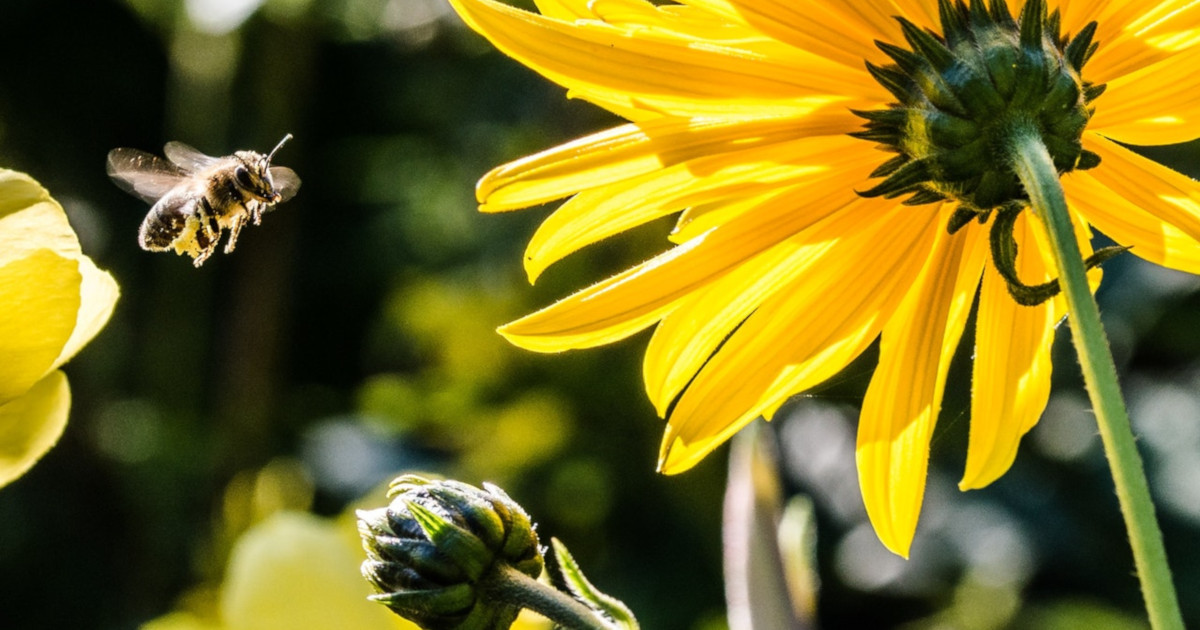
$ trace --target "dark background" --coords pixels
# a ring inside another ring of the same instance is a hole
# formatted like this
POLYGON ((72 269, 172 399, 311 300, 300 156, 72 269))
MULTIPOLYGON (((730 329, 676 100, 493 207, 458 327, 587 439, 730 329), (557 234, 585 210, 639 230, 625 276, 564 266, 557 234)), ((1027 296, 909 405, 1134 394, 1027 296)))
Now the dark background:
MULTIPOLYGON (((652 472, 663 425, 640 390, 640 360, 645 334, 607 348, 547 357, 509 347, 493 329, 663 248, 666 222, 591 248, 554 267, 531 289, 519 267, 524 246, 545 210, 487 216, 475 212, 473 183, 491 167, 615 122, 496 52, 461 25, 442 0, 271 0, 253 14, 219 21, 221 2, 190 3, 149 0, 3 0, 0 14, 0 165, 34 175, 65 206, 87 253, 119 280, 123 296, 107 329, 67 367, 74 398, 71 422, 60 444, 26 476, 0 491, 0 628, 131 628, 173 610, 191 587, 219 582, 232 539, 264 513, 230 512, 232 491, 268 472, 284 480, 284 506, 334 516, 401 470, 429 470, 474 483, 496 481, 535 516, 543 533, 566 540, 594 583, 629 603, 647 629, 721 628, 720 511, 726 471, 724 448, 688 474, 664 478, 652 472), (122 145, 157 152, 166 140, 181 140, 215 156, 241 149, 269 150, 288 131, 296 136, 275 158, 304 179, 299 195, 241 235, 238 250, 194 269, 188 259, 138 250, 135 235, 147 207, 113 186, 103 171, 106 151, 122 145)), ((911 561, 884 552, 866 524, 853 469, 853 426, 874 358, 867 355, 827 387, 795 402, 771 426, 784 458, 780 473, 788 491, 811 495, 817 507, 820 623, 824 628, 1142 628, 1138 588, 1110 480, 1064 328, 1056 358, 1056 391, 1047 415, 1025 442, 1012 471, 989 489, 963 494, 953 489, 964 462, 969 346, 962 349, 933 448, 934 467, 911 561)), ((1186 616, 1200 625, 1200 282, 1126 257, 1108 263, 1101 301, 1147 462, 1186 616)), ((1197 147, 1180 146, 1153 154, 1177 166, 1196 163, 1197 147)))

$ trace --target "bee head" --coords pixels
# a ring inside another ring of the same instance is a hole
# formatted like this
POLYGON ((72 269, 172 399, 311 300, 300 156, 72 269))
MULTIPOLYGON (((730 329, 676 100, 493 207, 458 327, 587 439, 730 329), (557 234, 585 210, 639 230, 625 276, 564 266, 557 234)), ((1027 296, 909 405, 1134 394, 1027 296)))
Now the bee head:
POLYGON ((281 194, 275 187, 270 171, 270 163, 275 153, 293 136, 289 133, 278 143, 270 153, 265 156, 259 153, 251 151, 240 151, 234 154, 240 163, 234 170, 234 176, 237 183, 241 188, 250 193, 269 203, 280 202, 281 194))

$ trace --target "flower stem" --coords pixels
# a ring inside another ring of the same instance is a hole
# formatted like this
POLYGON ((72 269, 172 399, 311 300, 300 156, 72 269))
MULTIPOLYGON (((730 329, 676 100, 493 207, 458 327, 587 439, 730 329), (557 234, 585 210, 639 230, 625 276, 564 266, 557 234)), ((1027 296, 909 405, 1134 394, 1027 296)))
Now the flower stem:
POLYGON ((1029 196, 1033 210, 1046 226, 1067 305, 1073 340, 1096 417, 1132 548, 1134 559, 1151 625, 1155 630, 1183 630, 1183 623, 1145 473, 1118 384, 1115 366, 1101 322, 1098 307, 1090 291, 1082 258, 1075 236, 1058 173, 1035 125, 1031 122, 1014 126, 1010 137, 1009 160, 1029 196))
POLYGON ((557 626, 571 630, 612 630, 600 617, 585 605, 565 594, 532 578, 518 570, 504 563, 499 563, 484 587, 489 595, 506 603, 530 609, 553 621, 557 626))

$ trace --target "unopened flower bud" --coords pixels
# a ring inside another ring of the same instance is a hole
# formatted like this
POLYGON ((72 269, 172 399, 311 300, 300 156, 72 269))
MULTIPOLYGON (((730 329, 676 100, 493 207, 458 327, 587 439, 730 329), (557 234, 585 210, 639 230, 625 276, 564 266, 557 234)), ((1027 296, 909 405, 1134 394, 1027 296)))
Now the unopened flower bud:
POLYGON ((521 609, 518 605, 490 598, 485 586, 489 576, 512 568, 536 579, 543 569, 542 551, 529 516, 499 488, 486 483, 482 489, 455 481, 435 481, 408 474, 393 481, 387 494, 392 501, 389 507, 358 512, 360 532, 368 558, 362 565, 363 576, 381 593, 371 597, 426 629, 480 630, 509 627, 521 609))

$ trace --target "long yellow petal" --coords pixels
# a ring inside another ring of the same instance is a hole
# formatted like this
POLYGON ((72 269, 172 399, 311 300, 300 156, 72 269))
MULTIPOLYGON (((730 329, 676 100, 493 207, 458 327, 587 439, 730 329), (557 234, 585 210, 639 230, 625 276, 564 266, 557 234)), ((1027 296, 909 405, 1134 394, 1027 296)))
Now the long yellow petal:
POLYGON ((1061 179, 1070 204, 1084 215, 1089 223, 1118 243, 1134 247, 1129 252, 1155 264, 1200 275, 1200 241, 1186 234, 1178 228, 1153 216, 1103 185, 1087 171, 1072 173, 1061 179))
POLYGON ((20 396, 53 369, 59 356, 74 330, 80 307, 80 290, 81 274, 76 260, 63 257, 50 250, 38 250, 27 256, 0 266, 0 313, 0 357, 5 358, 0 364, 0 404, 20 396))
POLYGON ((525 253, 525 268, 532 283, 549 265, 583 247, 689 206, 734 201, 797 185, 807 185, 836 178, 844 184, 846 172, 867 162, 869 152, 859 150, 860 142, 846 135, 826 138, 805 138, 728 153, 718 153, 656 170, 620 183, 579 193, 566 202, 545 220, 530 240, 525 253))
MULTIPOLYGON (((1034 425, 1044 409, 1050 393, 1051 361, 1050 353, 1056 323, 1062 318, 1061 300, 1054 299, 1037 306, 1023 306, 1016 303, 1009 294, 1005 282, 990 264, 984 275, 977 318, 970 432, 965 472, 959 485, 962 490, 984 487, 1007 471, 1015 458, 1020 438, 1034 425)), ((1017 264, 1019 277, 1029 285, 1048 281, 1052 275, 1036 245, 1036 239, 1029 224, 1031 213, 1025 212, 1018 220, 1013 232, 1020 246, 1017 264)))
MULTIPOLYGON (((733 220, 712 229, 644 263, 581 291, 547 308, 502 327, 499 332, 519 347, 542 352, 553 352, 605 344, 628 336, 654 323, 686 296, 727 273, 746 260, 786 239, 841 208, 857 197, 840 178, 835 178, 784 190, 733 220)), ((867 166, 854 177, 865 177, 867 166)))
POLYGON ((861 120, 839 107, 805 117, 776 119, 682 118, 661 118, 602 131, 495 168, 481 179, 477 187, 477 197, 484 212, 507 211, 547 202, 586 190, 601 187, 716 154, 728 154, 811 136, 843 135, 859 127, 861 120))
POLYGON ((938 213, 930 209, 892 208, 880 216, 881 204, 872 202, 860 210, 861 226, 806 263, 790 284, 781 287, 736 330, 699 373, 680 398, 669 419, 660 454, 660 471, 672 475, 690 468, 748 422, 789 396, 827 380, 861 353, 874 340, 918 272, 931 245, 938 213), (768 398, 762 394, 785 379, 790 388, 768 398))
POLYGON ((1095 55, 1085 68, 1085 77, 1095 82, 1104 83, 1154 64, 1175 54, 1195 47, 1200 41, 1200 5, 1192 0, 1166 0, 1154 3, 1124 1, 1107 3, 1103 11, 1093 17, 1098 23, 1096 39, 1100 46, 1095 55))
POLYGON ((1200 46, 1186 52, 1175 55, 1109 82, 1107 90, 1097 101, 1096 114, 1089 123, 1088 129, 1123 142, 1146 145, 1169 144, 1200 136, 1200 81, 1195 80, 1196 69, 1200 66, 1200 46))
POLYGON ((519 10, 491 0, 452 0, 457 11, 470 26, 485 36, 499 49, 553 81, 591 98, 600 97, 626 107, 639 107, 683 115, 736 112, 744 116, 809 111, 813 105, 804 98, 817 97, 826 102, 863 98, 877 100, 880 90, 864 80, 865 72, 848 72, 844 66, 797 50, 791 56, 757 54, 749 50, 679 37, 671 38, 596 22, 566 22, 519 10))
POLYGON ((938 229, 938 235, 925 265, 901 305, 883 329, 879 364, 868 388, 860 416, 856 455, 861 489, 866 510, 880 540, 893 552, 907 558, 922 503, 928 466, 930 438, 940 410, 944 383, 971 300, 975 285, 969 282, 970 292, 962 292, 961 273, 969 239, 967 235, 951 236, 938 229))
POLYGON ((877 40, 891 40, 901 31, 891 16, 896 11, 889 4, 869 1, 850 3, 804 0, 789 2, 778 0, 684 0, 687 5, 703 7, 730 20, 736 20, 781 41, 839 63, 858 71, 862 69, 864 59, 879 61, 887 60, 872 43, 877 40))
POLYGON ((814 264, 819 264, 840 239, 844 239, 863 229, 883 208, 876 205, 858 201, 823 221, 755 257, 704 289, 690 296, 660 322, 646 349, 643 366, 643 374, 647 393, 661 416, 665 416, 667 408, 735 328, 765 301, 779 295, 801 275, 810 272, 814 264))
POLYGON ((66 424, 70 406, 70 392, 66 377, 60 370, 48 374, 20 396, 0 406, 0 488, 27 472, 58 440, 66 424))
POLYGON ((1087 172, 1097 181, 1116 194, 1162 221, 1169 223, 1193 239, 1200 240, 1200 183, 1166 167, 1141 156, 1096 134, 1088 133, 1083 136, 1084 147, 1098 154, 1102 160, 1100 166, 1087 172))

